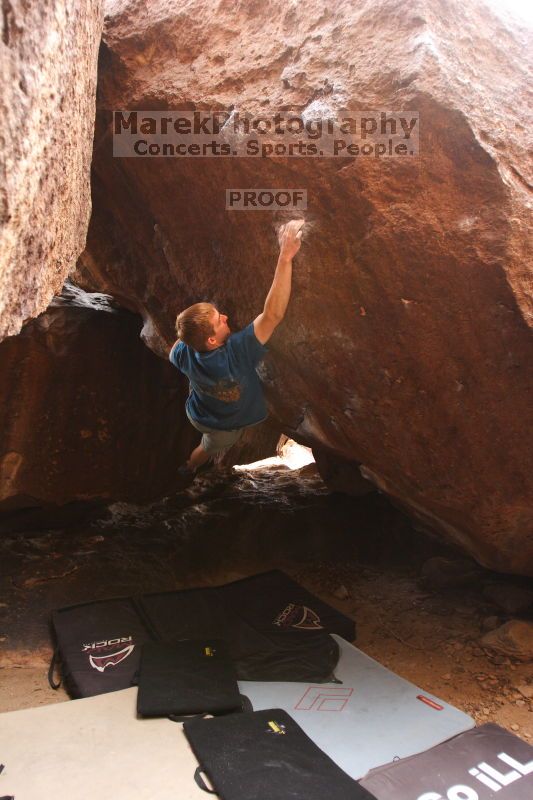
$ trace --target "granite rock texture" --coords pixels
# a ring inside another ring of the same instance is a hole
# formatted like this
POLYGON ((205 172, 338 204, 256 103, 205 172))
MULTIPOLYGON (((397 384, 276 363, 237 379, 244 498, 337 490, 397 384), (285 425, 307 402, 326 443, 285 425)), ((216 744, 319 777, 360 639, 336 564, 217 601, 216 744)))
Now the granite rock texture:
POLYGON ((20 0, 2 0, 2 40, 0 44, 0 113, 2 121, 0 140, 0 339, 18 333, 23 323, 45 310, 54 294, 58 293, 84 247, 91 208, 90 195, 90 165, 94 130, 97 59, 103 22, 102 0, 40 0, 31 4, 20 0))
POLYGON ((418 0, 403 5, 393 0, 310 0, 306 3, 190 0, 178 5, 163 1, 118 0, 108 3, 101 60, 94 167, 94 214, 78 273, 85 286, 108 292, 144 317, 144 341, 163 354, 172 341, 175 313, 196 300, 211 299, 227 312, 234 327, 241 328, 260 311, 272 277, 276 255, 276 214, 225 211, 226 188, 306 188, 309 224, 295 268, 292 297, 286 319, 273 338, 262 373, 274 421, 294 439, 350 463, 427 528, 438 531, 488 567, 533 575, 531 372, 532 368, 531 231, 531 162, 527 158, 530 33, 476 1, 418 0), (320 117, 370 109, 420 112, 420 156, 389 158, 112 158, 111 111, 131 109, 200 109, 273 114, 280 109, 320 117))

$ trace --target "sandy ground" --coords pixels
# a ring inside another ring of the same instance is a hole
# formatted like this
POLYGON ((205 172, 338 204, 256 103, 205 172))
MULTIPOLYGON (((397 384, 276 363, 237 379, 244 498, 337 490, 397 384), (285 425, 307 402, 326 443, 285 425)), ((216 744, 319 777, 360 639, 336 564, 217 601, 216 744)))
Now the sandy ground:
POLYGON ((357 622, 356 646, 398 674, 472 715, 478 723, 492 721, 533 743, 533 703, 522 691, 533 684, 533 665, 486 653, 479 645, 484 618, 497 612, 483 595, 483 580, 470 587, 435 594, 420 587, 420 565, 432 554, 448 553, 447 549, 414 533, 407 520, 378 495, 353 500, 327 493, 310 467, 303 474, 264 469, 259 473, 211 479, 184 495, 144 509, 116 505, 105 519, 67 531, 49 531, 5 537, 0 545, 0 712, 69 700, 63 690, 53 691, 47 684, 47 670, 51 649, 48 625, 50 610, 75 602, 133 592, 222 583, 277 566, 357 622))

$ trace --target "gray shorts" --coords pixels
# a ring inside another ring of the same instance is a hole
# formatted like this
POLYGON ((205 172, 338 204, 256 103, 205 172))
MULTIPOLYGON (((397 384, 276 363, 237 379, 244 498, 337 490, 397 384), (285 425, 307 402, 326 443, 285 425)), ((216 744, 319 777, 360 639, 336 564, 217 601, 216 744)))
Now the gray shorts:
POLYGON ((211 456, 230 448, 239 438, 243 432, 244 428, 229 430, 220 430, 209 428, 198 423, 192 419, 186 411, 189 421, 193 427, 203 434, 201 442, 202 449, 211 456))

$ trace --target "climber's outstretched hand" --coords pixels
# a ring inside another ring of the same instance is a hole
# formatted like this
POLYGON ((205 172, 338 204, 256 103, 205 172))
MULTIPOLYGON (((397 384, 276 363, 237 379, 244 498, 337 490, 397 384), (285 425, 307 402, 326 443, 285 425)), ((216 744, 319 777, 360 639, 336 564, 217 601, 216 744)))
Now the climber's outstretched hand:
POLYGON ((288 259, 292 259, 297 253, 301 246, 301 239, 305 222, 304 218, 290 221, 281 227, 279 233, 280 255, 288 259))

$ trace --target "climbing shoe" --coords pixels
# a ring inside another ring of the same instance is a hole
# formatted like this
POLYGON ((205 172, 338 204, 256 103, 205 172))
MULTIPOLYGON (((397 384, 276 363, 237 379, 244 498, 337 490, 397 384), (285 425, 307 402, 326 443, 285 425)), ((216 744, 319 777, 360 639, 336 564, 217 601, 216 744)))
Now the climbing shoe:
POLYGON ((196 473, 184 464, 179 467, 177 471, 180 484, 180 490, 184 489, 191 485, 195 479, 196 473))
POLYGON ((210 458, 199 467, 198 468, 195 473, 197 475, 208 471, 214 466, 214 462, 213 458, 210 458))

